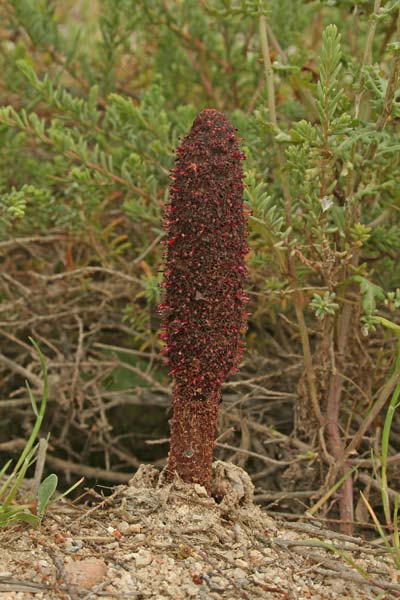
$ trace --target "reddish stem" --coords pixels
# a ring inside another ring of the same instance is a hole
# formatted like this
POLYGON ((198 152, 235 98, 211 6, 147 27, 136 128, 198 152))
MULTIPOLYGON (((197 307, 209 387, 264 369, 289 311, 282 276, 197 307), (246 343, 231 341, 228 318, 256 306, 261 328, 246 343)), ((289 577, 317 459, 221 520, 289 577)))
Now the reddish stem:
POLYGON ((179 389, 175 389, 173 401, 173 417, 171 421, 171 441, 168 462, 168 470, 171 475, 178 473, 181 478, 187 482, 199 483, 205 486, 210 493, 213 454, 215 439, 215 434, 219 404, 219 393, 215 393, 207 401, 195 402, 188 402, 184 395, 179 394, 179 389))

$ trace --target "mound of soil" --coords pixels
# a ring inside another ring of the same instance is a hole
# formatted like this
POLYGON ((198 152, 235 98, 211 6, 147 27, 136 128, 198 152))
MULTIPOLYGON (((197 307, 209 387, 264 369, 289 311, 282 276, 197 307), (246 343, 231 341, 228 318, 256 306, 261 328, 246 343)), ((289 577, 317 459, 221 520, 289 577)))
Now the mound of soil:
POLYGON ((21 524, 0 531, 0 599, 72 600, 128 598, 132 599, 179 600, 192 599, 210 600, 262 599, 266 600, 349 599, 400 598, 400 575, 382 547, 324 529, 316 523, 283 523, 274 520, 253 503, 253 486, 248 475, 237 466, 219 461, 213 467, 213 497, 209 497, 202 486, 185 484, 177 479, 171 483, 165 483, 163 474, 150 465, 142 466, 127 486, 118 486, 109 497, 99 500, 93 507, 77 506, 67 501, 56 502, 48 512, 40 529, 35 530, 21 524))

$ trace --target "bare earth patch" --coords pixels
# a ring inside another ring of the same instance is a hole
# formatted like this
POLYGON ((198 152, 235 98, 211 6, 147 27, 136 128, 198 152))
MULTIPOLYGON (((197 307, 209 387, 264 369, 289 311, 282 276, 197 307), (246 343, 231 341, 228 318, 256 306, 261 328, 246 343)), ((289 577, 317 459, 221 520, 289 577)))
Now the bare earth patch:
POLYGON ((67 502, 56 503, 46 516, 40 530, 34 530, 20 524, 0 531, 0 600, 35 598, 49 600, 113 599, 118 598, 167 600, 202 599, 228 600, 261 598, 265 600, 342 599, 400 599, 400 577, 383 548, 326 530, 314 524, 277 522, 252 502, 253 487, 248 475, 238 467, 217 461, 214 465, 213 498, 209 497, 201 486, 184 484, 179 480, 166 484, 156 468, 143 465, 127 486, 117 486, 111 496, 92 508, 73 505, 67 502), (333 552, 328 546, 337 548, 340 552, 333 552))

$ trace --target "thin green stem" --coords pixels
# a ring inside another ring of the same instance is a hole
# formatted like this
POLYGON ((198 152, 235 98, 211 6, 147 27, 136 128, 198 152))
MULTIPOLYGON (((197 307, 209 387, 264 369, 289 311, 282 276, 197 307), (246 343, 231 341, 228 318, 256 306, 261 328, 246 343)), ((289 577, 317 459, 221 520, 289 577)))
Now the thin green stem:
MULTIPOLYGON (((381 471, 382 493, 382 500, 385 517, 389 529, 393 534, 393 523, 391 514, 390 501, 388 493, 387 467, 388 461, 390 435, 394 414, 399 404, 400 390, 400 384, 397 384, 388 407, 382 434, 381 447, 381 471)), ((398 332, 397 338, 396 356, 394 366, 394 373, 400 374, 400 335, 398 332)))
MULTIPOLYGON (((304 298, 299 286, 293 257, 289 255, 286 266, 292 287, 294 288, 293 295, 294 304, 301 340, 307 381, 311 402, 315 416, 319 424, 323 423, 320 409, 311 349, 307 326, 304 315, 304 298)), ((274 80, 272 65, 270 57, 270 52, 267 29, 267 23, 265 15, 261 14, 259 21, 260 44, 264 63, 268 102, 269 118, 275 130, 278 130, 278 122, 276 110, 274 80)), ((279 172, 284 200, 284 205, 286 220, 288 227, 292 227, 292 201, 288 177, 285 170, 286 164, 284 152, 282 148, 279 144, 275 143, 278 158, 279 172)))
POLYGON ((38 411, 36 402, 28 384, 27 385, 28 392, 36 419, 35 423, 30 436, 12 472, 0 489, 0 498, 3 496, 16 477, 18 482, 19 472, 21 472, 28 467, 34 453, 32 450, 41 426, 45 412, 48 396, 48 387, 47 366, 43 355, 37 343, 31 337, 30 340, 38 354, 42 370, 43 384, 43 388, 40 408, 38 411))
MULTIPOLYGON (((279 128, 277 118, 275 98, 274 77, 270 55, 270 51, 267 30, 267 24, 265 15, 261 15, 259 23, 260 43, 263 57, 266 81, 268 103, 269 117, 272 124, 276 132, 279 128)), ((275 144, 277 152, 282 188, 284 199, 286 220, 289 227, 292 227, 292 203, 289 182, 285 170, 286 162, 283 150, 279 144, 275 144)))

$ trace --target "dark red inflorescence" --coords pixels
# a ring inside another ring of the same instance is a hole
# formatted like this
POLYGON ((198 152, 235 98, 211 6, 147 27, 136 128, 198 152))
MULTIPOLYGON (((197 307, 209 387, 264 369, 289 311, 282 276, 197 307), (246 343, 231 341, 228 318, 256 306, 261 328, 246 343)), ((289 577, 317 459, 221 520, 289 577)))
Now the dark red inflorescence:
POLYGON ((237 364, 243 352, 242 337, 246 327, 246 296, 243 289, 246 278, 245 256, 248 251, 245 233, 246 220, 243 209, 243 171, 241 162, 246 156, 240 151, 234 128, 223 114, 215 110, 205 109, 197 116, 189 133, 178 148, 176 165, 171 174, 170 202, 165 212, 164 219, 168 235, 166 242, 166 261, 163 285, 165 290, 163 303, 160 307, 163 318, 163 330, 160 336, 166 341, 165 352, 175 384, 187 401, 203 401, 220 388, 222 383, 237 364))
POLYGON ((161 336, 166 342, 164 350, 173 380, 173 417, 171 425, 171 443, 168 465, 169 476, 176 472, 186 481, 198 482, 210 489, 212 456, 221 385, 231 371, 235 369, 243 351, 242 338, 246 328, 246 296, 244 290, 246 275, 245 255, 248 251, 245 232, 246 221, 243 203, 243 171, 241 161, 245 158, 239 147, 234 128, 223 114, 215 110, 205 109, 197 116, 190 131, 177 150, 176 165, 171 174, 170 201, 163 217, 167 231, 164 282, 164 298, 160 308, 163 321, 161 336))

